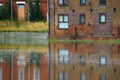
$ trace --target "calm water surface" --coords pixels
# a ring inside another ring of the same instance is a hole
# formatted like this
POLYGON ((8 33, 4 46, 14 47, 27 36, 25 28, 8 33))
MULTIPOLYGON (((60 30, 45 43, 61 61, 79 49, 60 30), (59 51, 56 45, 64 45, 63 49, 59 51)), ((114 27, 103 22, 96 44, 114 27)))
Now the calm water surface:
POLYGON ((93 43, 64 43, 60 42, 54 43, 50 43, 45 39, 0 39, 0 80, 120 80, 120 45, 116 44, 111 44, 93 43))

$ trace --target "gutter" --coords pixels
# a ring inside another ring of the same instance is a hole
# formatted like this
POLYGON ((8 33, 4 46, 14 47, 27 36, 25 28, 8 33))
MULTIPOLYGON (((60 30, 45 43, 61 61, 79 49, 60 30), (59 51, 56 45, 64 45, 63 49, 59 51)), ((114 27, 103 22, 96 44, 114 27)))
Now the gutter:
POLYGON ((48 14, 48 31, 49 29, 48 33, 49 37, 50 35, 50 0, 47 0, 47 2, 48 10, 47 8, 48 14))

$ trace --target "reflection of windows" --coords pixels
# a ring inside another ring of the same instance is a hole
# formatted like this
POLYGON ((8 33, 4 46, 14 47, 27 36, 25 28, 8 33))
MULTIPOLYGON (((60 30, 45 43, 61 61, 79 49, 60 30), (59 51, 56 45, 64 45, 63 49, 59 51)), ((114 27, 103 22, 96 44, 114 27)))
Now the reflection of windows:
POLYGON ((85 14, 80 14, 80 22, 81 24, 85 24, 85 14))
POLYGON ((68 72, 60 72, 59 75, 59 80, 68 80, 69 78, 68 72))
POLYGON ((100 14, 99 19, 100 17, 99 22, 102 23, 106 23, 106 14, 100 14))
POLYGON ((0 68, 0 80, 2 80, 2 68, 0 68))
POLYGON ((86 64, 86 60, 85 56, 80 56, 80 63, 81 65, 85 65, 86 64))
POLYGON ((106 80, 106 75, 105 74, 101 74, 100 76, 100 80, 106 80))
POLYGON ((68 5, 68 0, 58 0, 58 4, 61 5, 68 5))
POLYGON ((80 80, 86 80, 86 74, 85 73, 81 73, 80 76, 80 80))
POLYGON ((86 4, 86 0, 80 0, 80 5, 85 5, 86 4))
POLYGON ((18 63, 17 61, 18 65, 25 65, 26 64, 25 60, 25 56, 19 56, 18 59, 18 63))
POLYGON ((69 54, 68 50, 59 50, 59 55, 58 53, 59 59, 59 63, 66 63, 67 65, 68 61, 68 52, 69 54))
POLYGON ((68 29, 68 15, 66 14, 60 14, 58 17, 59 29, 68 29))
POLYGON ((34 80, 40 80, 40 76, 38 75, 40 75, 39 70, 39 69, 40 68, 36 67, 34 69, 34 80))
POLYGON ((106 0, 100 0, 100 4, 106 4, 106 0))
POLYGON ((19 68, 19 78, 18 76, 19 79, 17 80, 24 80, 24 68, 19 68))
POLYGON ((105 66, 106 64, 106 57, 105 56, 101 56, 100 59, 100 64, 101 66, 105 66))

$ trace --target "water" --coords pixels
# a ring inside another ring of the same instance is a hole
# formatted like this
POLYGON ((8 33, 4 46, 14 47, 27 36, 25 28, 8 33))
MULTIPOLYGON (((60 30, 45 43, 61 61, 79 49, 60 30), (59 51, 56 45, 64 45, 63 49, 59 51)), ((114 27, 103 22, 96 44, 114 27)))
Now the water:
POLYGON ((50 43, 45 39, 31 38, 27 39, 19 38, 20 39, 12 38, 10 39, 2 38, 0 40, 0 80, 120 80, 120 45, 116 44, 90 43, 64 43, 62 42, 50 43))

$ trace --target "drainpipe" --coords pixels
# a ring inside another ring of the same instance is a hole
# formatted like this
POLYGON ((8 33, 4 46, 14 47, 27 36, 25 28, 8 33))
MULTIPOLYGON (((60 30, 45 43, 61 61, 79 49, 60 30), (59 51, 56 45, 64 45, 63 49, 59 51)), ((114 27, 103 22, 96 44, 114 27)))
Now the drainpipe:
POLYGON ((30 17, 29 9, 30 11, 29 0, 28 1, 28 21, 30 20, 29 16, 30 17))
POLYGON ((50 37, 50 0, 47 0, 47 2, 48 10, 47 8, 48 14, 48 23, 49 35, 50 37))
POLYGON ((12 4, 12 0, 11 1, 10 3, 11 7, 11 20, 13 20, 13 9, 12 4))

